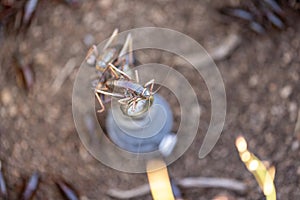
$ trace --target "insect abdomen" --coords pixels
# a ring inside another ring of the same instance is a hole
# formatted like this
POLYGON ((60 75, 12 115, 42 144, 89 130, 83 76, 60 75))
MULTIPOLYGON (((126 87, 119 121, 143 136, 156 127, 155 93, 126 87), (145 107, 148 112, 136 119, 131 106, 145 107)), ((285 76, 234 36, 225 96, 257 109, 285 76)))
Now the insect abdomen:
POLYGON ((144 88, 140 85, 139 84, 124 80, 115 80, 114 82, 114 86, 117 87, 118 87, 131 90, 132 91, 139 95, 143 93, 144 88))

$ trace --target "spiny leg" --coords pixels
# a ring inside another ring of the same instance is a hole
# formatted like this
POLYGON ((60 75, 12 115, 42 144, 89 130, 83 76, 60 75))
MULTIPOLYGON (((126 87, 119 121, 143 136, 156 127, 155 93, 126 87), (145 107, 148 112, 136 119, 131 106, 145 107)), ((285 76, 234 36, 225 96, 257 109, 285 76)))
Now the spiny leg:
POLYGON ((128 52, 130 49, 130 45, 132 49, 132 44, 129 43, 132 43, 131 35, 130 32, 127 36, 127 37, 123 46, 120 52, 118 57, 120 58, 124 56, 125 56, 126 52, 128 52))
POLYGON ((103 49, 104 50, 110 46, 112 44, 110 43, 114 43, 116 40, 116 38, 118 34, 118 29, 115 29, 111 36, 106 44, 103 49))
POLYGON ((132 62, 134 62, 133 55, 133 44, 132 37, 130 37, 129 46, 129 63, 131 67, 134 63, 132 62))
MULTIPOLYGON (((124 66, 126 66, 128 67, 133 65, 133 60, 132 43, 132 38, 130 33, 129 33, 121 50, 118 57, 117 63, 121 66, 122 70, 124 70, 124 69, 124 66), (127 54, 128 52, 128 56, 127 54)), ((125 70, 129 70, 128 68, 125 70)))
MULTIPOLYGON (((104 111, 105 109, 103 102, 103 101, 100 96, 99 94, 104 95, 102 96, 106 95, 114 97, 123 98, 124 98, 124 95, 123 95, 116 93, 112 93, 104 91, 99 89, 95 89, 95 92, 94 92, 97 99, 100 105, 101 109, 96 112, 99 112, 100 113, 104 111)), ((109 102, 110 100, 109 101, 105 101, 105 103, 109 102)))
POLYGON ((95 89, 95 92, 106 95, 119 98, 124 98, 124 95, 118 93, 114 93, 105 91, 99 89, 95 89))
POLYGON ((100 105, 100 110, 96 111, 99 113, 102 113, 105 109, 104 105, 101 98, 97 92, 95 92, 95 95, 100 105))

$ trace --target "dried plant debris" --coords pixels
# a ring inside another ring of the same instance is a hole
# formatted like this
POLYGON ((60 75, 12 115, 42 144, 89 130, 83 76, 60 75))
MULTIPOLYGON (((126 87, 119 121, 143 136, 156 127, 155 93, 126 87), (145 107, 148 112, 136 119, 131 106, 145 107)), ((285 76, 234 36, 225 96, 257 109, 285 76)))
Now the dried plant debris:
POLYGON ((2 164, 0 159, 0 198, 5 200, 8 199, 8 195, 6 187, 6 183, 3 175, 2 168, 2 164))
POLYGON ((289 5, 295 9, 299 10, 300 8, 300 0, 289 0, 289 5))
MULTIPOLYGON (((26 33, 26 32, 32 21, 35 17, 36 12, 39 8, 41 3, 42 3, 42 0, 0 0, 0 26, 4 27, 4 32, 9 34, 14 33, 26 33)), ((81 4, 79 0, 60 0, 57 2, 64 3, 73 7, 77 7, 81 4)), ((51 1, 43 0, 43 2, 48 3, 51 1)))
POLYGON ((77 191, 68 183, 62 180, 58 180, 57 182, 56 180, 56 184, 59 189, 61 193, 64 197, 67 200, 79 200, 80 198, 77 191))
MULTIPOLYGON (((30 178, 24 186, 24 190, 23 191, 18 199, 25 200, 29 200, 33 198, 34 198, 35 194, 38 189, 39 182, 40 180, 40 176, 38 172, 34 172, 30 178)), ((6 185, 5 178, 2 171, 2 164, 0 159, 0 199, 6 200, 10 199, 9 196, 6 185)))
MULTIPOLYGON (((180 179, 171 181, 173 194, 174 194, 175 198, 181 198, 181 194, 179 192, 174 186, 179 186, 177 187, 185 189, 198 188, 222 188, 226 190, 230 190, 235 191, 239 193, 245 193, 248 189, 247 185, 245 183, 232 179, 213 177, 187 177, 180 179)), ((109 189, 106 194, 114 198, 121 199, 126 199, 140 197, 146 195, 150 192, 150 188, 149 184, 145 184, 138 187, 127 190, 115 189, 109 189)))
POLYGON ((26 0, 18 1, 6 1, 2 0, 0 6, 0 22, 5 28, 6 32, 11 30, 19 32, 22 30, 23 31, 27 30, 35 14, 39 1, 37 0, 30 0, 24 1, 26 0))
MULTIPOLYGON (((37 196, 35 195, 38 190, 40 182, 40 175, 38 172, 34 172, 28 180, 24 185, 23 190, 18 199, 25 200, 29 200, 33 199, 37 196)), ((74 188, 74 187, 62 179, 61 178, 54 180, 54 181, 65 200, 77 200, 81 199, 78 193, 74 188)), ((0 162, 0 199, 3 200, 8 200, 10 199, 9 194, 7 190, 5 178, 3 174, 1 159, 0 162)))
POLYGON ((28 200, 32 199, 34 195, 38 188, 39 182, 39 174, 36 172, 34 172, 27 183, 21 198, 23 200, 28 200))
POLYGON ((224 7, 218 10, 223 15, 237 20, 244 24, 246 27, 259 34, 265 34, 267 31, 272 29, 283 30, 287 27, 286 22, 286 12, 283 7, 282 4, 275 0, 249 0, 245 1, 240 1, 239 6, 230 7, 224 7))
POLYGON ((35 76, 34 71, 32 66, 32 62, 28 62, 23 58, 21 54, 17 53, 15 53, 14 56, 14 66, 16 74, 16 79, 17 85, 21 88, 25 89, 27 91, 31 90, 31 89, 33 86, 35 80, 35 76))

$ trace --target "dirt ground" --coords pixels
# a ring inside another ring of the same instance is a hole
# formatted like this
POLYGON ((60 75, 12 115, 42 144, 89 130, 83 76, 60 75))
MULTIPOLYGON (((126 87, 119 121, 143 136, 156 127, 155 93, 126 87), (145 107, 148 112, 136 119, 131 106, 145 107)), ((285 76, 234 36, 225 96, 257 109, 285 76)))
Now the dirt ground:
MULTIPOLYGON (((278 199, 287 200, 300 199, 300 153, 299 149, 300 135, 294 132, 300 104, 300 23, 300 14, 287 8, 286 20, 289 27, 283 31, 272 29, 265 36, 260 36, 234 23, 224 24, 213 10, 212 7, 219 6, 218 1, 211 1, 212 8, 207 6, 207 1, 187 1, 183 2, 167 0, 143 1, 134 0, 130 1, 88 0, 76 8, 54 1, 42 1, 37 11, 36 16, 25 36, 11 34, 3 38, 1 42, 0 94, 1 98, 0 119, 0 156, 9 193, 10 199, 16 199, 21 192, 24 182, 35 171, 40 172, 42 179, 34 199, 63 199, 53 181, 57 177, 61 177, 71 183, 83 197, 90 199, 112 199, 106 195, 106 191, 111 188, 129 189, 147 182, 146 174, 132 174, 120 172, 105 166, 90 155, 81 143, 75 128, 72 115, 72 90, 77 70, 91 44, 103 41, 117 28, 122 31, 137 27, 152 26, 169 28, 183 33, 193 38, 209 50, 222 42, 230 34, 235 32, 242 36, 242 41, 238 48, 226 59, 216 63, 224 80, 227 99, 227 115, 224 129, 216 146, 206 158, 200 160, 197 155, 210 119, 210 99, 204 81, 189 70, 174 66, 177 70, 187 77, 197 93, 202 109, 202 114, 198 134, 193 144, 181 158, 168 167, 172 178, 181 178, 190 176, 219 177, 233 178, 247 183, 249 190, 245 195, 222 189, 186 189, 182 191, 185 199, 211 199, 219 194, 225 194, 235 199, 264 199, 254 178, 246 169, 240 160, 234 144, 234 138, 241 134, 248 140, 250 150, 263 160, 267 161, 276 167, 275 181, 278 199), (27 94, 16 82, 16 73, 12 63, 12 53, 18 49, 26 61, 32 59, 36 82, 27 94), (75 60, 77 68, 73 71, 57 92, 53 96, 51 90, 53 82, 70 59, 75 60)), ((151 199, 150 194, 141 199, 151 199)), ((162 62, 168 63, 161 57, 162 62)))

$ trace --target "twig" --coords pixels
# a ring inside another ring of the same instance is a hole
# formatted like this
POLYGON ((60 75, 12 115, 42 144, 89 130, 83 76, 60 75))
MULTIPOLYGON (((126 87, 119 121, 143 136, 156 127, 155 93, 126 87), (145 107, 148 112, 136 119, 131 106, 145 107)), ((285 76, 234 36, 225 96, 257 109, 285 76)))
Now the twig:
MULTIPOLYGON (((209 56, 207 56, 207 54, 202 55, 197 53, 198 54, 191 54, 187 56, 187 60, 188 60, 195 65, 198 66, 207 64, 211 62, 211 59, 215 61, 219 61, 224 59, 226 58, 237 48, 241 41, 241 37, 238 35, 234 33, 225 38, 225 39, 223 43, 218 46, 214 48, 210 51, 208 51, 209 56)), ((182 62, 181 58, 176 58, 174 62, 178 65, 181 65, 183 61, 182 62)))
POLYGON ((149 193, 150 193, 150 188, 149 184, 144 184, 144 185, 128 190, 113 189, 109 189, 107 193, 107 195, 108 195, 115 198, 120 199, 128 199, 145 195, 149 193))
MULTIPOLYGON (((198 177, 188 177, 176 181, 179 187, 188 189, 189 188, 222 188, 230 190, 233 190, 238 192, 243 193, 247 190, 247 185, 242 182, 232 179, 220 178, 198 177)), ((131 189, 127 190, 113 189, 108 190, 107 194, 112 197, 119 199, 128 199, 145 195, 149 193, 150 189, 149 184, 144 184, 144 185, 131 189)))
POLYGON ((232 190, 243 193, 244 192, 246 191, 247 187, 245 184, 239 181, 233 179, 221 178, 200 177, 190 177, 188 178, 184 178, 182 179, 177 181, 178 186, 182 187, 183 188, 222 188, 230 190, 232 190))
POLYGON ((221 45, 215 48, 211 51, 209 53, 213 60, 217 61, 222 60, 229 56, 237 47, 240 44, 241 40, 240 36, 236 34, 230 34, 221 45))
POLYGON ((57 76, 53 82, 51 86, 51 90, 53 94, 57 93, 57 92, 61 87, 64 82, 67 78, 72 72, 76 66, 76 58, 72 58, 68 60, 68 61, 64 67, 57 76))

